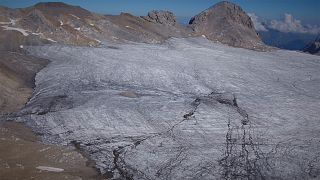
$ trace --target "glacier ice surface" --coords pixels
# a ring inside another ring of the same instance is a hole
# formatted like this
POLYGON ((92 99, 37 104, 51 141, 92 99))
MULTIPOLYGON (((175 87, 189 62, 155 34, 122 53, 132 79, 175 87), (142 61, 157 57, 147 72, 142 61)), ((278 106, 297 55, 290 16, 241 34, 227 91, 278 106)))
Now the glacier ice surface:
POLYGON ((320 57, 297 52, 280 50, 272 52, 259 52, 237 48, 233 48, 210 42, 203 38, 189 38, 183 39, 173 38, 160 45, 133 43, 119 45, 115 48, 95 48, 57 45, 32 47, 28 47, 29 52, 34 55, 49 59, 51 63, 37 74, 35 91, 27 105, 19 114, 20 120, 24 121, 36 131, 43 134, 43 140, 50 143, 75 144, 88 153, 102 173, 106 173, 115 178, 154 179, 218 179, 222 178, 265 179, 279 178, 290 179, 313 178, 320 177, 320 128, 319 124, 320 110, 320 57), (122 94, 132 93, 130 97, 122 94))

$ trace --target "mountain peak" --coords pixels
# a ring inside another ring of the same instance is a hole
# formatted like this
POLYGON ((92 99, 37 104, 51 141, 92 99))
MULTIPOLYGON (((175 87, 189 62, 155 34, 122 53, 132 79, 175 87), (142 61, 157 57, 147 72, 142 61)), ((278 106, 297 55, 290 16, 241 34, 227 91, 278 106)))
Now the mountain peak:
POLYGON ((34 5, 36 7, 70 7, 72 6, 63 2, 41 2, 34 5))
POLYGON ((87 11, 89 10, 84 9, 79 6, 74 6, 61 2, 40 2, 33 6, 35 8, 40 10, 46 14, 52 15, 54 16, 58 16, 62 14, 72 14, 77 16, 81 18, 83 17, 87 17, 91 15, 91 12, 87 11))
POLYGON ((209 13, 213 13, 222 17, 226 18, 227 20, 231 20, 248 27, 249 28, 254 28, 253 24, 249 16, 247 16, 246 12, 239 6, 231 2, 227 1, 222 1, 212 6, 206 10, 208 14, 209 13))
POLYGON ((233 7, 241 7, 231 2, 227 1, 222 1, 220 2, 219 2, 212 6, 218 6, 233 7))
POLYGON ((248 15, 243 11, 241 7, 233 3, 226 1, 222 1, 201 12, 201 13, 195 16, 190 20, 189 25, 194 31, 197 35, 205 35, 209 39, 214 41, 218 41, 232 46, 240 47, 252 49, 263 49, 264 47, 262 42, 254 28, 253 23, 248 15))

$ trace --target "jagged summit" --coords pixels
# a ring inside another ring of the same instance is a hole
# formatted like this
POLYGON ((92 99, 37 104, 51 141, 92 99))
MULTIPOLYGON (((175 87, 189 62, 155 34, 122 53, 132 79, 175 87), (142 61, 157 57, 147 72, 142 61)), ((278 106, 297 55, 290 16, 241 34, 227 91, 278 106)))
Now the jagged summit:
POLYGON ((148 11, 148 15, 144 17, 143 18, 151 22, 158 23, 166 25, 176 25, 177 23, 176 17, 175 16, 172 12, 168 11, 160 10, 153 10, 149 12, 148 11))
POLYGON ((261 40, 257 34, 255 30, 252 22, 249 16, 243 11, 241 7, 235 4, 226 1, 222 1, 214 5, 197 15, 192 18, 189 23, 189 27, 191 27, 196 34, 201 35, 205 35, 209 39, 215 41, 221 42, 232 46, 241 47, 252 49, 259 49, 263 48, 263 44, 261 40))

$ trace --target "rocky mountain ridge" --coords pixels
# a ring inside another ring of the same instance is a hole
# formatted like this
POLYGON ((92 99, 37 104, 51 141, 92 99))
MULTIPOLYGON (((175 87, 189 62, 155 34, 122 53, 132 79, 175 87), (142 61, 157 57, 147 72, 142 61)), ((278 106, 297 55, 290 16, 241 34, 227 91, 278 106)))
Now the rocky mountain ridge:
POLYGON ((189 23, 189 27, 191 27, 196 35, 202 35, 206 36, 210 40, 220 42, 233 46, 237 47, 241 47, 251 49, 261 49, 264 45, 261 40, 254 28, 253 24, 250 18, 242 9, 242 8, 232 3, 225 1, 218 3, 197 15, 192 18, 189 23))
POLYGON ((127 13, 122 13, 119 15, 102 15, 90 12, 78 6, 74 6, 59 2, 39 3, 33 6, 25 8, 13 9, 3 7, 0 9, 1 33, 5 36, 0 39, 10 39, 7 44, 2 44, 0 49, 19 49, 20 45, 35 45, 51 43, 59 43, 75 45, 98 46, 105 42, 125 42, 129 41, 151 43, 160 43, 171 37, 183 37, 204 36, 210 40, 223 43, 232 46, 251 49, 264 50, 266 49, 255 31, 250 19, 240 7, 234 4, 224 1, 215 5, 191 19, 189 26, 184 26, 178 23, 174 14, 168 11, 151 11, 145 16, 138 17, 127 13))

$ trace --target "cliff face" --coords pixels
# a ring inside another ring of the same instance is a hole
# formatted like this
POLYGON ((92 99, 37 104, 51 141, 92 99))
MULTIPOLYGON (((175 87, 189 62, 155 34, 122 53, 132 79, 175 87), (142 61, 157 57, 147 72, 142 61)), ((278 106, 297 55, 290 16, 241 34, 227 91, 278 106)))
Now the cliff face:
POLYGON ((209 40, 216 41, 233 46, 246 48, 253 49, 263 49, 264 46, 261 40, 257 34, 255 30, 252 22, 249 16, 238 6, 232 3, 224 1, 216 4, 208 9, 195 16, 190 20, 189 25, 193 30, 196 35, 205 35, 209 40))

